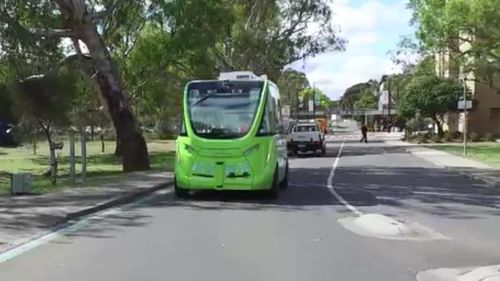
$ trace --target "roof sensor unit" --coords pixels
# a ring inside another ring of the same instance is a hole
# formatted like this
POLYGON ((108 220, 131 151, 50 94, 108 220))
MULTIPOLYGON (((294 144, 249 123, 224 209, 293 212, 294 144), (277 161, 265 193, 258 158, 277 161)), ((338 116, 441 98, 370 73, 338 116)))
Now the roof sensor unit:
POLYGON ((218 79, 221 80, 263 80, 263 79, 259 77, 252 72, 248 71, 235 71, 233 72, 221 72, 218 79))

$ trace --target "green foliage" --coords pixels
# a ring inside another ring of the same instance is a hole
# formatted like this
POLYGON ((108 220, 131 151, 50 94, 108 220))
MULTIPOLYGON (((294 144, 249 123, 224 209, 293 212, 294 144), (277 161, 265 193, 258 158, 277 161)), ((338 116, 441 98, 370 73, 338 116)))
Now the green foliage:
POLYGON ((481 138, 480 134, 479 134, 475 132, 471 132, 468 136, 469 140, 473 142, 476 142, 481 141, 482 138, 481 138))
POLYGON ((450 0, 446 1, 428 0, 410 0, 409 6, 413 12, 412 22, 418 27, 416 34, 422 53, 433 53, 451 50, 453 58, 452 62, 457 64, 465 72, 474 71, 477 78, 497 88, 500 86, 493 83, 495 78, 500 72, 500 47, 498 43, 500 39, 500 8, 500 0, 450 0), (469 43, 471 48, 460 48, 461 43, 469 43))
POLYGON ((484 141, 489 142, 494 142, 496 140, 495 136, 491 133, 486 133, 484 136, 484 141))
POLYGON ((431 136, 431 141, 435 143, 440 143, 442 142, 442 138, 438 135, 435 134, 431 136))
POLYGON ((446 131, 444 134, 443 139, 445 142, 452 142, 456 139, 455 138, 454 134, 450 131, 446 131))
POLYGON ((280 76, 279 81, 278 79, 277 84, 280 90, 281 100, 283 104, 290 106, 292 116, 295 116, 299 101, 298 97, 300 92, 304 89, 309 87, 309 82, 305 74, 306 73, 299 72, 292 69, 285 69, 280 76))
MULTIPOLYGON (((332 27, 332 8, 328 0, 175 0, 171 1, 155 0, 150 1, 96 0, 86 2, 85 15, 92 15, 90 26, 94 26, 99 32, 97 38, 102 39, 112 59, 107 62, 119 70, 115 78, 126 90, 128 100, 144 126, 150 128, 168 128, 172 125, 159 124, 159 120, 171 120, 175 123, 181 110, 181 99, 183 87, 187 81, 194 79, 213 79, 220 71, 235 70, 251 70, 258 74, 266 74, 283 87, 282 94, 290 105, 297 104, 297 98, 294 94, 308 86, 307 79, 303 73, 282 70, 290 63, 327 51, 343 50, 344 42, 332 27), (310 34, 308 27, 313 20, 317 28, 316 34, 310 34)), ((34 74, 45 74, 49 72, 57 76, 58 62, 71 52, 78 51, 75 47, 62 42, 62 38, 69 38, 82 30, 70 0, 51 1, 33 0, 5 0, 0 3, 0 19, 7 24, 0 25, 0 47, 3 57, 0 66, 0 85, 9 85, 34 74)), ((102 111, 105 102, 98 98, 92 79, 73 78, 75 95, 48 97, 46 88, 60 89, 59 82, 52 80, 53 85, 44 86, 43 94, 28 97, 30 101, 40 98, 46 105, 47 111, 22 106, 25 101, 18 98, 14 105, 16 114, 27 129, 37 120, 53 120, 67 125, 88 126, 109 126, 102 111)), ((93 55, 90 65, 79 62, 70 64, 71 69, 86 72, 92 76, 100 65, 93 55)), ((330 106, 330 100, 322 95, 321 104, 325 108, 330 106)), ((6 96, 0 89, 0 103, 6 96)), ((80 37, 88 46, 87 38, 80 37)), ((9 107, 5 101, 0 106, 9 107)))
POLYGON ((14 117, 11 111, 12 103, 12 98, 10 88, 3 84, 0 84, 0 122, 15 122, 14 117))
POLYGON ((376 109, 377 107, 377 99, 376 97, 370 89, 366 89, 362 90, 361 94, 358 100, 354 103, 353 107, 356 109, 361 110, 367 110, 376 109))
POLYGON ((352 109, 355 107, 355 103, 359 100, 366 91, 375 91, 378 86, 378 82, 374 80, 369 80, 371 81, 356 84, 348 88, 344 93, 340 100, 340 107, 341 107, 348 110, 352 109))
POLYGON ((76 93, 75 86, 76 79, 72 73, 62 73, 58 75, 40 76, 33 76, 21 81, 16 84, 15 91, 13 98, 13 111, 19 121, 20 128, 25 127, 19 131, 24 131, 30 134, 38 127, 45 131, 48 140, 50 140, 50 132, 56 127, 68 126, 70 122, 69 115, 72 105, 72 100, 76 93))
POLYGON ((458 98, 462 92, 462 86, 454 80, 444 79, 433 76, 423 75, 425 76, 415 76, 407 85, 405 94, 401 96, 400 113, 407 118, 414 117, 418 111, 423 117, 437 118, 437 116, 455 108, 458 98))
POLYGON ((331 105, 331 101, 330 98, 319 89, 317 88, 307 88, 300 91, 299 96, 305 104, 310 100, 314 99, 315 96, 319 96, 319 105, 317 104, 316 106, 321 108, 321 109, 325 110, 329 109, 331 105))

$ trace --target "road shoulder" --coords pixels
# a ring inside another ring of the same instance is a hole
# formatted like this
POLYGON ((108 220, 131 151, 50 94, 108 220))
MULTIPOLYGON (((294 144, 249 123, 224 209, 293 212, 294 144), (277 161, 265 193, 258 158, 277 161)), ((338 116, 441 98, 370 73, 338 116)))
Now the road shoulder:
POLYGON ((21 196, 0 196, 0 253, 10 250, 59 228, 67 222, 108 208, 127 203, 154 192, 172 183, 172 177, 170 173, 139 172, 125 175, 118 179, 114 177, 91 186, 64 189, 59 192, 51 193, 38 196, 33 195, 21 196))

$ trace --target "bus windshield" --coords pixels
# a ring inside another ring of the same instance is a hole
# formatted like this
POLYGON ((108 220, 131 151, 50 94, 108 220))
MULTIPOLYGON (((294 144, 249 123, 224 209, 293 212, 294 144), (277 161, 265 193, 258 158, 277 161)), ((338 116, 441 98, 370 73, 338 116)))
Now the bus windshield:
POLYGON ((194 133, 201 137, 212 139, 226 139, 239 138, 247 134, 253 123, 257 110, 264 83, 263 81, 210 81, 191 83, 187 88, 189 114, 190 120, 194 133))

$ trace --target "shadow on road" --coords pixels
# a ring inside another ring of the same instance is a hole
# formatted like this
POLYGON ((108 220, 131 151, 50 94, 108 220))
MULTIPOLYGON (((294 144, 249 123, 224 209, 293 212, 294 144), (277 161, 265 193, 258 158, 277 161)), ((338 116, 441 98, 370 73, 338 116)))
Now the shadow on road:
MULTIPOLYGON (((487 187, 482 183, 470 179, 454 171, 436 168, 419 168, 390 165, 384 166, 363 165, 361 161, 358 166, 338 166, 333 182, 336 192, 352 205, 368 213, 370 207, 386 206, 406 212, 414 212, 449 219, 459 220, 474 219, 485 216, 500 216, 500 190, 487 187)), ((275 200, 266 199, 262 193, 240 192, 199 192, 187 200, 176 199, 172 193, 156 196, 138 205, 129 207, 122 213, 106 216, 97 223, 73 235, 107 238, 109 230, 119 227, 144 227, 151 219, 143 209, 151 209, 203 211, 255 211, 257 216, 259 211, 296 212, 322 209, 337 213, 347 213, 348 211, 332 194, 326 186, 332 159, 318 160, 301 157, 295 161, 311 164, 290 168, 290 187, 286 190, 282 190, 279 199, 275 200)), ((405 153, 405 147, 371 145, 364 147, 347 146, 342 157, 397 153, 405 153)), ((339 147, 331 147, 327 156, 336 156, 339 147)))
POLYGON ((335 180, 336 190, 349 202, 356 200, 356 196, 352 197, 349 193, 352 189, 369 193, 376 198, 377 204, 402 208, 406 211, 416 211, 439 216, 456 219, 464 219, 475 218, 482 215, 500 215, 500 190, 488 187, 480 182, 472 180, 458 173, 448 170, 433 168, 387 167, 360 166, 362 167, 341 167, 337 169, 335 180))

